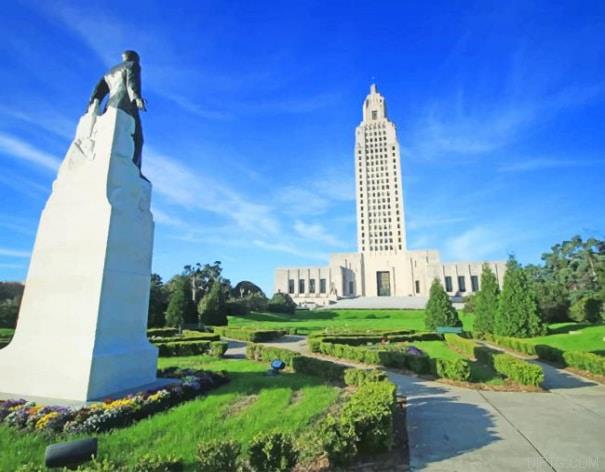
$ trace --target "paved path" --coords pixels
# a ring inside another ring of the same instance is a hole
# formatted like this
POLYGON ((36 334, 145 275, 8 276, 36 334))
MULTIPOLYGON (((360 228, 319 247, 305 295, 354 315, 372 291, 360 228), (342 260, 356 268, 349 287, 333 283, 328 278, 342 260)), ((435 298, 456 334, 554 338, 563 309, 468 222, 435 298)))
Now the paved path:
MULTIPOLYGON (((407 396, 407 423, 410 451, 410 470, 435 472, 540 471, 605 471, 605 387, 538 361, 545 371, 545 385, 550 392, 540 393, 499 392, 470 390, 387 371, 390 378, 397 386, 400 394, 407 396)), ((287 336, 278 341, 265 344, 289 349, 309 355, 305 336, 287 336)), ((234 345, 236 352, 243 347, 234 345)))

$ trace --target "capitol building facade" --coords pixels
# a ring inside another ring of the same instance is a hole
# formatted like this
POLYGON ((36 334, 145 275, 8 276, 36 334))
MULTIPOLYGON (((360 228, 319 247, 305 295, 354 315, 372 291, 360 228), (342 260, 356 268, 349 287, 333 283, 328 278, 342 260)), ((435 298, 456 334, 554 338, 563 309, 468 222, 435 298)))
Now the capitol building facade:
POLYGON ((363 119, 356 131, 355 154, 355 175, 358 252, 332 254, 328 266, 279 268, 275 271, 275 291, 289 294, 297 304, 327 305, 343 298, 372 297, 427 297, 432 281, 437 278, 450 296, 461 296, 478 291, 483 263, 488 263, 502 285, 505 268, 505 261, 441 262, 438 250, 407 250, 400 152, 395 125, 387 118, 385 99, 373 84, 363 104, 363 119))

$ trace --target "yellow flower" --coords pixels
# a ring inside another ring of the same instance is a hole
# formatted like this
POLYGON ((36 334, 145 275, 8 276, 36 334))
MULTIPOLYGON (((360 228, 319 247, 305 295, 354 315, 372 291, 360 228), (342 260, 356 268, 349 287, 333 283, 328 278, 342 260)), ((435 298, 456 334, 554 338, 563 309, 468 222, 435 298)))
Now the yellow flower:
POLYGON ((55 412, 50 412, 38 420, 35 426, 36 431, 37 430, 43 430, 51 420, 59 416, 59 413, 55 412))

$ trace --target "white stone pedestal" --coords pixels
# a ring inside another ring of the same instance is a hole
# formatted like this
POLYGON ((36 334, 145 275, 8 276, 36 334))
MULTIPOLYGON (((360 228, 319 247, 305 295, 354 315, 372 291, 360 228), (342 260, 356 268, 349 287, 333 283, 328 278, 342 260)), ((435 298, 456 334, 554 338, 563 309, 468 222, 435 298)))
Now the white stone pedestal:
POLYGON ((156 380, 157 349, 148 342, 146 333, 154 223, 150 209, 151 184, 139 176, 139 169, 132 163, 134 119, 123 111, 110 107, 102 116, 94 108, 81 118, 76 136, 61 166, 51 194, 42 213, 31 260, 15 335, 11 343, 0 351, 0 392, 16 397, 40 397, 79 401, 99 399, 116 393, 152 383, 156 380))

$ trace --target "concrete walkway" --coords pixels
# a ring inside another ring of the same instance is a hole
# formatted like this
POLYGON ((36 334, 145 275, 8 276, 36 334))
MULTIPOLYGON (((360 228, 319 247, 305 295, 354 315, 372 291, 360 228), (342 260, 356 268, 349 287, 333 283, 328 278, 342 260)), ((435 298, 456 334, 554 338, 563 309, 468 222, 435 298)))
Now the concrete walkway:
MULTIPOLYGON (((397 385, 399 393, 407 397, 407 423, 410 451, 410 470, 435 472, 538 471, 605 471, 605 386, 593 382, 540 362, 545 372, 545 385, 550 392, 536 393, 499 392, 471 390, 388 371, 389 378, 397 385)), ((265 344, 290 349, 310 356, 304 336, 286 336, 278 341, 265 344)), ((243 349, 234 344, 235 352, 228 350, 229 355, 243 349)))

